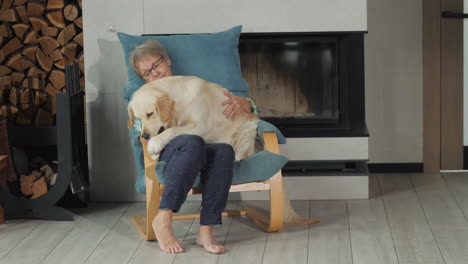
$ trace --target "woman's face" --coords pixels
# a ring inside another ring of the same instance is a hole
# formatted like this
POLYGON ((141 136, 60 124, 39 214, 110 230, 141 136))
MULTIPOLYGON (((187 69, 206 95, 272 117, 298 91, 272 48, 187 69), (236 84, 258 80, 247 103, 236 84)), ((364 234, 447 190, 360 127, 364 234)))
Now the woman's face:
POLYGON ((159 56, 152 55, 148 55, 137 62, 137 67, 139 70, 140 74, 145 82, 149 82, 158 79, 168 76, 172 76, 172 72, 170 67, 171 63, 170 59, 159 56))

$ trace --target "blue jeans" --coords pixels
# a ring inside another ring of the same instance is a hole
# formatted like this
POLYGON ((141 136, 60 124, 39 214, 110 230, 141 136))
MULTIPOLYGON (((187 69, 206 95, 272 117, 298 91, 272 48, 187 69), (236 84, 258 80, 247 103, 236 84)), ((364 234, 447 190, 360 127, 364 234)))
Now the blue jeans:
POLYGON ((177 213, 186 199, 187 194, 192 187, 198 175, 200 175, 200 182, 202 185, 202 206, 200 220, 200 225, 212 225, 221 224, 221 214, 226 205, 233 175, 233 164, 235 156, 233 149, 230 145, 226 144, 212 143, 207 144, 201 137, 194 135, 182 135, 176 137, 168 143, 162 151, 159 160, 167 163, 164 175, 165 179, 164 193, 161 199, 160 209, 170 209, 177 213))

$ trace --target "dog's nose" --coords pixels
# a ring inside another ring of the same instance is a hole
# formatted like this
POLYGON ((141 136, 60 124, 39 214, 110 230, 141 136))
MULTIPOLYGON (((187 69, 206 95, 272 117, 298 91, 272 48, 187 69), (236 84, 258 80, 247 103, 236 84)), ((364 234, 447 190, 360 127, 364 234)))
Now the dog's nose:
POLYGON ((144 134, 142 134, 142 138, 145 138, 143 139, 148 140, 150 137, 150 135, 146 133, 144 134))

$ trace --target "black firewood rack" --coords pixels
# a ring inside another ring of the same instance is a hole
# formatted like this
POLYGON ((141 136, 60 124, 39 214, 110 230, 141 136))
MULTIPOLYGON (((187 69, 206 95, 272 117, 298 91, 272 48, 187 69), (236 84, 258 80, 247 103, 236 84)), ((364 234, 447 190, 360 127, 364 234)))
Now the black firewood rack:
POLYGON ((36 147, 57 145, 58 173, 56 182, 46 194, 34 199, 22 199, 0 188, 0 202, 5 209, 5 219, 12 219, 35 218, 51 220, 73 220, 73 214, 56 204, 69 188, 73 194, 89 191, 89 174, 86 141, 84 106, 84 92, 79 83, 79 66, 75 63, 67 66, 65 70, 66 78, 66 93, 57 94, 56 103, 56 126, 31 127, 17 126, 8 126, 9 146, 21 146, 36 147))

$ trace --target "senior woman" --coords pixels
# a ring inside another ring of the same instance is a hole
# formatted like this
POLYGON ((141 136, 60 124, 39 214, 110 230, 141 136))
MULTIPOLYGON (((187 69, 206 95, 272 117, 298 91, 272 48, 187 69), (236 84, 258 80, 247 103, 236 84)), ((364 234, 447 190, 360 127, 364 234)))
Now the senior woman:
MULTIPOLYGON (((225 209, 232 180, 233 172, 234 152, 231 146, 227 144, 213 143, 207 144, 201 137, 194 135, 181 135, 169 142, 160 154, 159 160, 167 163, 165 171, 165 189, 161 199, 159 211, 152 224, 161 250, 170 253, 179 253, 184 251, 174 234, 172 226, 172 218, 173 212, 177 212, 186 199, 187 194, 193 185, 198 175, 200 175, 200 181, 203 187, 202 200, 202 207, 200 215, 200 228, 197 240, 197 244, 201 246, 210 253, 221 254, 225 252, 225 248, 215 240, 213 233, 213 225, 221 224, 221 213, 225 209)), ((151 81, 173 75, 171 69, 171 60, 165 49, 158 41, 148 40, 135 48, 130 57, 130 62, 135 72, 146 82, 151 81)), ((234 119, 240 111, 251 113, 251 104, 246 98, 235 96, 226 92, 226 100, 221 104, 226 106, 223 113, 229 119, 234 119)))

